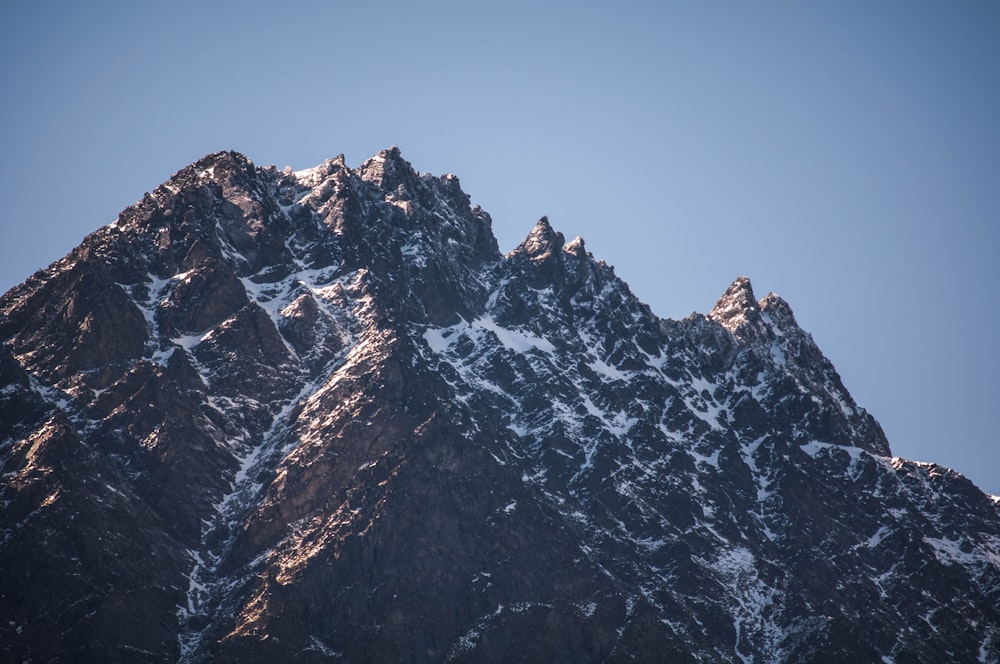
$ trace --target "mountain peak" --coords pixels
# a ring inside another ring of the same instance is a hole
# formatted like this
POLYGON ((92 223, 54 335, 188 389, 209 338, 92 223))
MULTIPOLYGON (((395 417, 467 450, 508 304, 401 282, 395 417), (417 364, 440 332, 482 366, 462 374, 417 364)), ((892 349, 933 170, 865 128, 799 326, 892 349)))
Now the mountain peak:
POLYGON ((363 163, 358 169, 361 179, 385 189, 393 189, 401 185, 406 185, 419 176, 409 162, 403 158, 400 150, 396 145, 381 151, 363 163))
POLYGON ((731 332, 739 336, 739 332, 750 326, 755 327, 761 325, 760 309, 755 297, 750 279, 745 276, 740 276, 730 285, 714 306, 708 316, 725 327, 731 332))
POLYGON ((775 293, 771 292, 758 303, 760 311, 769 318, 770 322, 776 327, 781 330, 798 329, 798 325, 796 321, 791 307, 785 300, 775 293))
POLYGON ((738 340, 750 342, 771 339, 797 330, 801 332, 790 306, 784 299, 772 292, 758 302, 755 296, 749 278, 740 275, 727 289, 712 309, 708 316, 730 331, 738 340))
POLYGON ((563 248, 565 240, 564 235, 551 227, 547 216, 542 216, 522 243, 514 250, 512 254, 522 253, 533 261, 541 262, 557 254, 563 248))
POLYGON ((212 177, 225 173, 244 172, 254 167, 253 161, 242 153, 231 150, 223 150, 206 155, 193 164, 190 168, 199 173, 203 173, 212 177))
POLYGON ((735 279, 709 314, 675 321, 659 318, 604 264, 541 218, 512 253, 500 256, 487 214, 471 204, 455 177, 420 175, 391 147, 351 170, 341 158, 282 176, 231 151, 209 155, 179 173, 49 270, 0 298, 0 567, 5 573, 0 640, 10 661, 123 660, 180 664, 214 661, 619 661, 1000 661, 1000 518, 993 503, 957 474, 893 458, 877 422, 855 404, 829 362, 774 293, 757 302, 748 278, 735 279))
POLYGON ((577 236, 563 247, 563 251, 578 257, 586 257, 586 250, 584 238, 581 236, 577 236))

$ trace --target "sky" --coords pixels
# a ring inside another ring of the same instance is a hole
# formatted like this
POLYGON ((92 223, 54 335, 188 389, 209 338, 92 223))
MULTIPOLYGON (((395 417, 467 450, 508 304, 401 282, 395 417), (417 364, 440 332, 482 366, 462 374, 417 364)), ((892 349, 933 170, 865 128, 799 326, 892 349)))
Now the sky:
POLYGON ((955 468, 989 493, 1000 494, 1000 441, 994 421, 1000 398, 1000 3, 990 0, 863 2, 610 1, 469 3, 437 1, 134 2, 33 0, 0 6, 0 293, 53 262, 184 166, 217 149, 238 149, 259 164, 304 169, 342 153, 352 167, 392 144, 421 172, 456 174, 473 201, 489 211, 502 252, 517 246, 542 214, 569 239, 579 235, 663 318, 708 311, 735 277, 748 275, 759 298, 773 290, 788 301, 857 400, 881 422, 896 455, 955 468))

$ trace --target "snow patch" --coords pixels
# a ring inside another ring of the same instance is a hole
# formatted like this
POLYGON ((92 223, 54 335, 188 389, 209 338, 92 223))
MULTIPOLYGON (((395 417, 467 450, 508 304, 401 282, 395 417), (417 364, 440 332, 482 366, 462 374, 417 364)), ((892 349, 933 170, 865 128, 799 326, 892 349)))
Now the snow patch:
POLYGON ((1000 552, 995 547, 987 548, 963 538, 958 540, 947 538, 939 538, 923 537, 924 543, 930 546, 935 556, 940 563, 947 566, 956 565, 964 567, 972 567, 983 568, 991 566, 996 570, 1000 571, 1000 552))
POLYGON ((550 342, 529 332, 502 327, 489 315, 484 315, 470 322, 464 322, 445 328, 429 328, 424 332, 423 336, 428 345, 435 353, 440 354, 446 353, 452 345, 465 335, 479 341, 484 332, 492 332, 504 347, 517 353, 524 354, 533 351, 539 351, 545 353, 552 353, 555 349, 554 345, 550 342))
POLYGON ((588 367, 601 376, 608 381, 623 381, 629 379, 629 374, 622 371, 606 363, 600 359, 596 358, 587 363, 588 367))
POLYGON ((462 656, 462 654, 475 649, 482 632, 492 621, 500 616, 504 610, 504 606, 500 603, 494 611, 479 618, 469 630, 459 638, 458 642, 452 647, 445 661, 451 661, 462 656))
POLYGON ((331 658, 338 659, 343 657, 343 653, 334 650, 321 641, 320 639, 314 636, 310 636, 311 644, 304 649, 306 651, 316 652, 326 657, 331 658))
POLYGON ((731 608, 736 636, 735 654, 744 660, 740 652, 742 641, 752 641, 752 649, 774 654, 776 662, 781 660, 778 647, 784 635, 784 630, 771 619, 772 608, 781 602, 779 591, 767 586, 757 574, 757 560, 748 548, 737 546, 722 552, 705 566, 715 571, 733 603, 731 608))
POLYGON ((873 549, 877 547, 884 539, 888 535, 893 531, 887 526, 881 526, 865 543, 866 548, 873 549))

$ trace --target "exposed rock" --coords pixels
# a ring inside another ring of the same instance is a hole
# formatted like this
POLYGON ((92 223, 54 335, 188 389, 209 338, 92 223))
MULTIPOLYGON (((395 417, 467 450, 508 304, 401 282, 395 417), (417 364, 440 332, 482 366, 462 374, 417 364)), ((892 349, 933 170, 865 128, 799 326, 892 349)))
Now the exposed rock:
POLYGON ((501 257, 486 212, 472 205, 455 177, 420 174, 393 147, 352 170, 341 157, 297 173, 258 167, 237 152, 211 154, 181 171, 67 256, 0 298, 0 570, 0 652, 10 661, 263 662, 361 661, 592 662, 1000 661, 1000 512, 995 502, 954 471, 892 457, 878 422, 854 402, 834 368, 778 295, 757 301, 748 278, 736 279, 709 314, 676 321, 657 318, 579 238, 569 242, 543 217, 514 251, 501 257))

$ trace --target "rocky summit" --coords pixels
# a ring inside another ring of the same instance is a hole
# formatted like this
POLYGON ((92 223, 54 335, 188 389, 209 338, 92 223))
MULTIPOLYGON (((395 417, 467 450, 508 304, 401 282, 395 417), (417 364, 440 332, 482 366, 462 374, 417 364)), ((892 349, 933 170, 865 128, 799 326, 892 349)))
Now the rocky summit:
POLYGON ((673 320, 659 318, 578 238, 569 242, 543 217, 513 252, 500 254, 487 212, 472 206, 455 177, 420 174, 392 148, 351 169, 341 157, 300 172, 257 166, 237 152, 212 154, 179 172, 61 259, 0 298, 0 654, 8 662, 1000 662, 1000 510, 996 501, 953 470, 894 457, 876 420, 855 403, 832 366, 777 294, 758 299, 746 277, 733 282, 708 314, 673 320))

